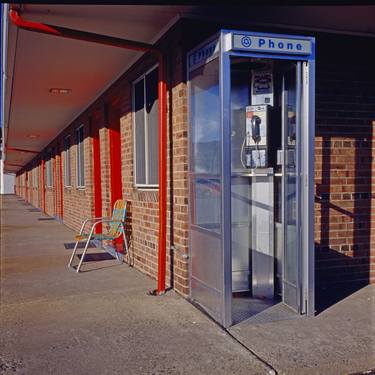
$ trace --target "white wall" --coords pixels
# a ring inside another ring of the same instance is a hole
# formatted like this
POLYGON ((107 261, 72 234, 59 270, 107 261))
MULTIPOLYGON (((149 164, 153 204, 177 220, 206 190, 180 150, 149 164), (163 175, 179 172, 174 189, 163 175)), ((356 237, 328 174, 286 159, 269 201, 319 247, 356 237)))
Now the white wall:
POLYGON ((10 174, 4 173, 3 168, 3 160, 0 160, 0 194, 14 194, 15 192, 15 176, 14 174, 10 174))

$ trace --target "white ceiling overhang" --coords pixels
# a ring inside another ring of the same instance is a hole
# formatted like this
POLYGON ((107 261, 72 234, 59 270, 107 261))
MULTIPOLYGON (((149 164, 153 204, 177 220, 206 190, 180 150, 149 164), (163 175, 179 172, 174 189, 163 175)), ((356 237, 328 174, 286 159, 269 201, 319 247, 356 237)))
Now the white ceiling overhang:
MULTIPOLYGON (((18 29, 10 21, 8 26, 7 61, 7 78, 5 86, 4 139, 7 148, 5 165, 6 171, 16 171, 34 157, 35 154, 10 150, 13 148, 40 151, 47 145, 68 125, 97 97, 130 66, 142 53, 93 43, 56 37, 18 29), (72 90, 70 94, 55 94, 48 92, 52 88, 68 88, 72 90)), ((152 44, 176 21, 180 12, 190 7, 134 6, 36 5, 23 5, 21 12, 23 18, 30 21, 39 22, 145 42, 152 44)))
MULTIPOLYGON (((48 144, 108 87, 140 57, 141 53, 80 41, 61 38, 22 30, 9 23, 6 43, 6 72, 3 121, 4 131, 4 143, 9 147, 31 150, 39 152, 48 144), (52 94, 48 90, 55 87, 72 89, 71 93, 66 95, 52 94)), ((288 29, 311 30, 318 30, 330 32, 375 36, 375 6, 360 6, 342 7, 338 6, 262 7, 217 6, 213 7, 184 6, 116 5, 22 5, 21 16, 27 20, 98 33, 153 44, 181 17, 217 21, 229 24, 270 25, 270 33, 275 25, 288 29)), ((5 170, 14 173, 33 158, 34 154, 7 150, 6 155, 5 170)))

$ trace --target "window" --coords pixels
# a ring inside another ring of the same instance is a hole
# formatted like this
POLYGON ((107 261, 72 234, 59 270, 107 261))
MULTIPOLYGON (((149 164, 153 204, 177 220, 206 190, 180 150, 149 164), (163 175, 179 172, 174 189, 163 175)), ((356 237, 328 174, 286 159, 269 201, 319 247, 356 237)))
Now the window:
POLYGON ((85 186, 84 177, 84 134, 83 129, 84 131, 83 125, 76 130, 77 146, 77 160, 76 158, 77 166, 77 187, 83 187, 85 186))
POLYGON ((70 152, 70 136, 66 136, 64 140, 64 148, 65 152, 64 156, 64 178, 66 188, 71 186, 71 171, 70 152))
POLYGON ((52 171, 52 155, 50 151, 47 155, 47 160, 45 164, 46 179, 46 183, 47 187, 51 187, 53 186, 52 171))
POLYGON ((34 167, 32 171, 33 187, 36 188, 38 187, 38 167, 37 163, 34 163, 34 167))
POLYGON ((158 68, 154 69, 137 80, 133 85, 133 106, 135 158, 134 175, 135 173, 135 185, 140 186, 158 186, 158 68))

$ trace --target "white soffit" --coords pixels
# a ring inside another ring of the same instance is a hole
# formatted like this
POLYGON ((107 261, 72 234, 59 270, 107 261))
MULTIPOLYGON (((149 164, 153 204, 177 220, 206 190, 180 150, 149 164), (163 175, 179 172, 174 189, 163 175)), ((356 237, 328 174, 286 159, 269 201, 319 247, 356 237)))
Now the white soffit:
MULTIPOLYGON (((7 100, 10 104, 6 116, 6 144, 10 147, 40 151, 60 133, 90 103, 112 82, 119 77, 142 53, 92 43, 61 38, 18 29, 13 24, 9 23, 7 100), (50 94, 49 89, 55 87, 72 89, 71 94, 50 94), (38 138, 29 138, 35 134, 38 138)), ((154 43, 178 18, 179 13, 191 7, 153 6, 49 5, 23 5, 21 16, 27 20, 61 26, 150 43, 154 43)), ((33 158, 33 153, 13 152, 9 150, 6 154, 6 170, 15 171, 19 169, 18 165, 23 165, 33 158)))
MULTIPOLYGON (((19 30, 10 23, 8 41, 8 64, 7 75, 5 124, 9 126, 6 136, 7 146, 40 151, 51 141, 139 57, 140 53, 84 42, 66 39, 19 30), (67 95, 53 95, 47 91, 53 87, 71 88, 72 92, 67 95), (29 138, 28 135, 38 135, 38 138, 29 138)), ((271 7, 255 6, 195 6, 75 5, 22 5, 22 17, 27 20, 52 24, 150 43, 154 43, 180 16, 190 18, 236 24, 265 25, 299 29, 371 35, 375 35, 375 6, 275 6, 271 7)), ((25 165, 34 155, 8 151, 7 155, 6 170, 15 171, 20 168, 9 164, 25 165)))

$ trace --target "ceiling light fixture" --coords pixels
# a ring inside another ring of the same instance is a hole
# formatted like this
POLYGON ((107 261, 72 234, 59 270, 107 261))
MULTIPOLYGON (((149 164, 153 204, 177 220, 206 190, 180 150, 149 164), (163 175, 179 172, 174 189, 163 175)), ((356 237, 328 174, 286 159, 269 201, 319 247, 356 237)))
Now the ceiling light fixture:
POLYGON ((72 92, 72 89, 64 88, 50 88, 49 91, 50 93, 57 94, 68 94, 72 92))
POLYGON ((30 134, 26 136, 29 137, 27 138, 34 139, 39 138, 39 135, 35 134, 30 134))

